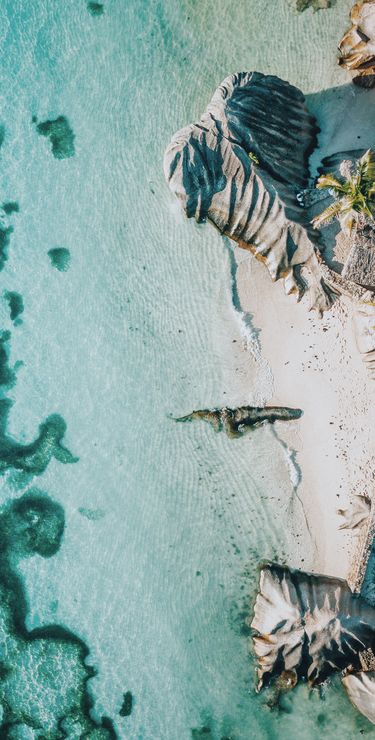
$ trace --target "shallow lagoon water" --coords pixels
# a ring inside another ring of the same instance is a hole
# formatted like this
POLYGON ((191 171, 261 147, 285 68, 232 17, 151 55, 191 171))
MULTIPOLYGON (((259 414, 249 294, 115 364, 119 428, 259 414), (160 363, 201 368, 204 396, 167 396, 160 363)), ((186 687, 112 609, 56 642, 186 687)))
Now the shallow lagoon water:
MULTIPOLYGON (((272 391, 272 375, 265 361, 260 361, 256 327, 238 311, 230 281, 234 269, 227 243, 208 227, 186 223, 162 178, 162 155, 171 133, 200 114, 218 83, 229 73, 247 68, 275 73, 311 93, 341 83, 341 73, 335 66, 336 44, 346 25, 350 1, 341 0, 330 10, 297 14, 288 0, 238 2, 234 10, 228 2, 105 0, 103 14, 90 14, 85 0, 51 4, 48 0, 5 0, 0 10, 1 64, 1 120, 6 130, 1 152, 2 202, 17 201, 20 212, 12 214, 9 256, 1 275, 4 290, 20 293, 24 304, 21 324, 13 327, 6 299, 1 306, 1 328, 11 330, 11 363, 21 360, 16 383, 7 395, 14 399, 7 431, 23 445, 35 438, 40 423, 53 413, 61 414, 67 425, 64 444, 80 461, 66 466, 53 458, 36 483, 64 507, 66 524, 62 545, 51 560, 35 556, 19 565, 29 597, 28 630, 51 623, 63 625, 86 642, 99 675, 90 680, 97 719, 104 714, 113 719, 120 737, 144 740, 185 740, 210 727, 212 738, 253 739, 335 737, 375 736, 373 728, 351 709, 340 687, 329 689, 324 700, 302 688, 289 697, 282 712, 265 707, 267 696, 257 698, 245 620, 257 587, 257 564, 262 557, 285 559, 299 547, 296 533, 287 530, 291 510, 299 518, 289 458, 271 428, 263 428, 240 440, 229 440, 205 424, 176 425, 171 419, 197 408, 266 401, 272 391), (54 121, 64 115, 74 135, 74 156, 54 158, 49 138, 39 135, 33 121, 54 121), (51 269, 48 250, 62 244, 72 255, 68 272, 51 269), (119 716, 127 690, 134 696, 131 716, 119 716)), ((1 502, 17 498, 36 481, 8 472, 1 478, 1 502)))

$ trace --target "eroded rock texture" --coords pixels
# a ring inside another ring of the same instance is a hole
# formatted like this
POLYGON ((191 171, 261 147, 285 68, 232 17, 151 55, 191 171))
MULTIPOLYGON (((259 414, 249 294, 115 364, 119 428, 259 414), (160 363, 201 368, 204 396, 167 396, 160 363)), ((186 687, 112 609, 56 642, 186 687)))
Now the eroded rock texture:
POLYGON ((270 563, 261 569, 260 588, 255 605, 252 626, 255 631, 254 646, 258 662, 259 689, 273 679, 286 673, 295 677, 294 685, 299 679, 307 680, 311 686, 320 684, 332 674, 341 671, 356 673, 369 668, 375 652, 375 610, 363 598, 354 596, 345 581, 325 576, 315 576, 270 563))
POLYGON ((368 299, 357 303, 354 313, 354 325, 356 341, 359 350, 363 360, 368 370, 369 376, 375 380, 375 294, 369 294, 368 299))
POLYGON ((208 220, 216 226, 221 233, 230 237, 265 263, 273 280, 284 278, 287 293, 296 292, 300 297, 308 289, 312 306, 321 312, 332 304, 332 292, 323 281, 314 241, 317 237, 310 228, 303 211, 296 200, 296 192, 306 187, 308 179, 308 156, 315 144, 317 131, 315 120, 307 111, 302 93, 296 88, 276 77, 254 72, 236 74, 226 78, 217 90, 199 122, 185 127, 175 134, 166 151, 164 163, 165 177, 188 217, 193 217, 199 222, 208 220))
POLYGON ((365 672, 361 672, 357 674, 350 674, 343 678, 343 684, 350 700, 355 707, 371 722, 375 724, 375 670, 365 672))
POLYGON ((352 27, 344 36, 338 46, 342 56, 339 60, 339 64, 344 67, 352 74, 354 83, 363 87, 373 87, 375 84, 375 0, 369 0, 366 2, 359 2, 354 5, 351 11, 350 18, 352 23, 352 27))
POLYGON ((185 422, 197 419, 201 419, 210 423, 216 431, 224 430, 229 437, 235 437, 240 436, 249 429, 257 427, 264 423, 274 423, 277 421, 285 421, 294 420, 300 418, 303 412, 299 409, 295 409, 284 407, 258 407, 247 406, 234 409, 228 408, 210 410, 208 409, 194 411, 190 414, 176 419, 176 421, 185 422))

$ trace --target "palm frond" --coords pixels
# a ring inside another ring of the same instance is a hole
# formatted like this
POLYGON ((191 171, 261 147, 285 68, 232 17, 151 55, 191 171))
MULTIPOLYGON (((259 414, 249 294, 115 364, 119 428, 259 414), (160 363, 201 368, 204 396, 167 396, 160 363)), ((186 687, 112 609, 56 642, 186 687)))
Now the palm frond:
POLYGON ((335 201, 326 208, 322 213, 318 215, 312 220, 312 224, 314 228, 319 228, 323 225, 326 225, 336 217, 338 216, 342 209, 341 201, 335 201))
POLYGON ((359 216, 358 212, 357 212, 352 209, 347 209, 338 214, 338 219, 342 230, 350 235, 354 226, 358 221, 359 216))
POLYGON ((370 185, 374 183, 375 179, 375 153, 369 148, 362 157, 358 160, 358 170, 363 181, 364 182, 370 185))
POLYGON ((347 184, 336 177, 332 173, 328 173, 320 176, 317 181, 316 186, 317 189, 331 189, 339 193, 345 193, 347 188, 347 184))
POLYGON ((373 220, 375 216, 375 153, 369 148, 357 162, 354 173, 350 163, 343 162, 340 169, 343 176, 341 179, 330 173, 320 176, 315 187, 319 189, 327 188, 335 198, 334 202, 329 205, 324 211, 313 219, 312 224, 316 229, 337 217, 342 229, 350 234, 353 228, 359 221, 360 216, 373 220), (344 164, 348 165, 345 169, 344 164))

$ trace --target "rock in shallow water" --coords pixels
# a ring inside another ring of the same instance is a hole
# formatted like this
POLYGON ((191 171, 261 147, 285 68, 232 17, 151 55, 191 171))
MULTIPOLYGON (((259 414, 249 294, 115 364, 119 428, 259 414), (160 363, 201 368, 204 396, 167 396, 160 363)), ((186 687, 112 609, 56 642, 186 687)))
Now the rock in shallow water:
POLYGON ((315 144, 317 129, 315 120, 307 110, 302 93, 296 88, 276 77, 255 72, 235 74, 225 79, 216 91, 206 110, 198 123, 187 126, 175 134, 165 153, 164 166, 165 175, 171 189, 177 197, 188 217, 194 217, 199 222, 210 220, 221 233, 230 237, 265 263, 273 280, 284 278, 287 293, 296 292, 300 298, 307 289, 310 295, 311 306, 321 312, 330 307, 334 296, 323 280, 314 242, 318 236, 310 227, 296 198, 296 192, 306 187, 308 180, 308 157, 315 144))
POLYGON ((286 421, 298 419, 302 416, 302 410, 283 407, 258 407, 246 406, 233 409, 228 408, 209 410, 207 409, 194 411, 190 414, 176 419, 176 421, 183 422, 190 421, 194 419, 201 419, 210 423, 216 431, 224 430, 229 437, 234 437, 241 436, 245 431, 259 426, 264 423, 274 423, 277 421, 286 421))
POLYGON ((322 683, 333 673, 343 671, 354 673, 362 671, 375 651, 375 610, 363 598, 354 596, 345 581, 325 576, 317 576, 289 569, 274 563, 262 567, 259 592, 256 599, 252 627, 255 631, 254 646, 258 662, 258 689, 287 671, 295 676, 295 684, 299 679, 307 680, 311 686, 322 683))

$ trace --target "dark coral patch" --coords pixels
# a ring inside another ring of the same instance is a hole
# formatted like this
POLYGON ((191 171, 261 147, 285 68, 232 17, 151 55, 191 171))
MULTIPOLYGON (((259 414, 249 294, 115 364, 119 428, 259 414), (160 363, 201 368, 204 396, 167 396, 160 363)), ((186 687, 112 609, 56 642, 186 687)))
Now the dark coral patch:
POLYGON ((104 11, 104 6, 102 3, 92 2, 88 2, 87 5, 88 10, 92 16, 99 16, 103 15, 104 11))
POLYGON ((326 9, 330 8, 334 6, 336 0, 296 0, 296 9, 298 12, 302 12, 307 9, 311 7, 315 11, 322 9, 326 9))
POLYGON ((4 212, 8 215, 10 215, 13 213, 18 213, 20 209, 19 206, 18 202, 14 201, 11 201, 3 203, 2 208, 4 212))
POLYGON ((62 159, 72 157, 75 153, 74 140, 75 136, 66 116, 59 116, 55 119, 37 123, 36 127, 39 134, 48 138, 51 143, 53 156, 58 159, 62 159))
POLYGON ((127 717, 131 715, 133 706, 133 697, 131 692, 127 691, 123 696, 123 701, 119 714, 122 717, 127 717))
POLYGON ((16 381, 16 373, 18 369, 22 364, 21 362, 17 362, 13 367, 10 366, 9 361, 10 350, 9 343, 12 334, 8 331, 4 331, 0 333, 0 391, 5 392, 14 386, 16 381))
POLYGON ((17 292, 13 291, 7 291, 4 293, 4 297, 8 303, 10 311, 10 317, 12 321, 16 324, 21 323, 21 319, 19 319, 20 314, 22 314, 24 310, 24 305, 22 295, 17 292))
POLYGON ((89 651, 85 643, 71 632, 57 624, 49 625, 29 631, 26 626, 29 607, 24 585, 18 569, 18 563, 21 558, 29 557, 36 553, 44 557, 50 557, 58 551, 62 542, 65 520, 63 508, 41 491, 34 489, 25 494, 19 499, 6 504, 0 515, 0 619, 2 627, 0 638, 0 644, 3 658, 0 668, 0 701, 3 711, 0 721, 0 736, 5 738, 33 736, 42 738, 83 737, 98 740, 108 740, 117 736, 112 723, 106 716, 98 722, 92 718, 91 713, 94 703, 88 689, 88 681, 95 673, 94 669, 86 664, 89 651))
POLYGON ((61 272, 65 272, 69 269, 71 258, 70 252, 67 248, 61 247, 57 247, 49 250, 48 254, 50 258, 52 266, 61 272))
POLYGON ((0 518, 0 548, 2 553, 5 549, 10 549, 20 557, 26 557, 33 554, 38 554, 44 557, 50 557, 57 553, 60 547, 65 525, 65 518, 64 511, 61 505, 53 500, 45 493, 37 489, 30 489, 27 493, 10 504, 0 518))
POLYGON ((78 461, 62 443, 66 428, 66 424, 63 418, 57 414, 50 415, 39 427, 39 433, 36 439, 29 444, 23 445, 6 435, 6 430, 9 412, 13 402, 9 399, 1 399, 0 404, 0 474, 10 469, 18 470, 31 475, 42 475, 53 457, 62 463, 74 463, 78 461))
POLYGON ((13 226, 6 225, 0 222, 0 272, 4 267, 5 263, 8 258, 8 253, 10 241, 10 237, 13 231, 13 226))

